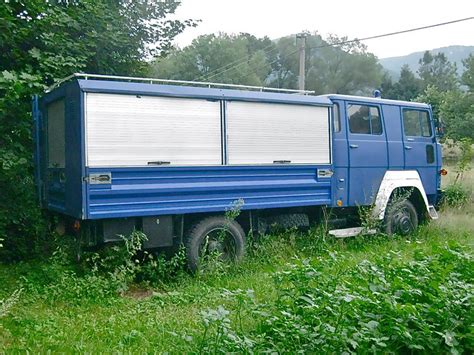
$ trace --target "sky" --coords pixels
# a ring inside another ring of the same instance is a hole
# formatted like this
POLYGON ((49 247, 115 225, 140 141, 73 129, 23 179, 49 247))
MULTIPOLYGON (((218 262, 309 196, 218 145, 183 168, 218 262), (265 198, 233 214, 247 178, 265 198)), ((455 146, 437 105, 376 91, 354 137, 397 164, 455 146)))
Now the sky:
MULTIPOLYGON (((259 37, 267 36, 274 39, 303 31, 317 32, 325 38, 329 33, 351 38, 360 38, 474 16, 474 0, 468 0, 412 0, 380 1, 356 0, 352 1, 344 0, 331 1, 301 0, 183 0, 176 13, 178 19, 200 19, 201 21, 196 28, 188 28, 175 39, 175 44, 181 47, 189 45, 198 35, 221 32, 234 33, 247 32, 259 37)), ((452 45, 474 45, 474 20, 385 38, 371 40, 364 42, 369 50, 380 58, 405 55, 410 53, 452 45)))

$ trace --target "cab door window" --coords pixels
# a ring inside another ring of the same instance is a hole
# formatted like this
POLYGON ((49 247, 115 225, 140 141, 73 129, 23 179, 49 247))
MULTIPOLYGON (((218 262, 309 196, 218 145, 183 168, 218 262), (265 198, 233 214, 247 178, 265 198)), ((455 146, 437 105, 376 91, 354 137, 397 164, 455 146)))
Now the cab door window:
POLYGON ((382 134, 382 126, 380 112, 378 107, 372 106, 353 104, 349 104, 347 108, 348 115, 349 119, 349 128, 351 133, 360 134, 369 134, 378 135, 382 134))
POLYGON ((403 120, 404 132, 406 136, 417 137, 432 137, 432 132, 431 125, 428 112, 423 110, 405 109, 403 111, 403 120))

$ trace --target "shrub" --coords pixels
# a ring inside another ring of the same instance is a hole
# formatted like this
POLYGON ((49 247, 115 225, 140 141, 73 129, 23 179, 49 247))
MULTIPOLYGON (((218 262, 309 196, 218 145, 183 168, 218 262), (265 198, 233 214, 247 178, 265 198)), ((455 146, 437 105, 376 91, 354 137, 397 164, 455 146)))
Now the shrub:
POLYGON ((450 207, 461 207, 465 205, 469 202, 470 196, 470 191, 464 186, 459 183, 453 183, 455 184, 448 185, 444 191, 442 199, 442 205, 450 207))
MULTIPOLYGON (((418 352, 451 353, 463 353, 474 346, 470 330, 473 314, 471 301, 474 294, 474 287, 472 283, 474 266, 471 254, 457 245, 437 247, 433 254, 415 249, 414 260, 404 261, 396 251, 375 257, 374 261, 364 260, 355 265, 350 265, 350 260, 334 251, 315 260, 295 259, 285 270, 274 274, 274 284, 277 296, 275 301, 267 304, 247 305, 252 314, 247 315, 255 320, 256 326, 252 332, 246 334, 237 322, 230 322, 234 315, 222 306, 202 313, 205 325, 201 339, 200 350, 207 352, 216 352, 297 353, 314 352, 316 348, 321 353, 371 353, 386 352, 409 353, 418 352)), ((240 296, 243 292, 238 292, 234 297, 240 296)), ((238 306, 235 312, 240 312, 238 306)))

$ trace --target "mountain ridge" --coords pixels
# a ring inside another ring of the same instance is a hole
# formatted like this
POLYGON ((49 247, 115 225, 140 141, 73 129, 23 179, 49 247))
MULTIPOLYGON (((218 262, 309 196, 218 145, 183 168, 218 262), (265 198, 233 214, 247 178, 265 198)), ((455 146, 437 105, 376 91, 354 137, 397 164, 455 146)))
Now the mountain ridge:
MULTIPOLYGON (((416 74, 419 66, 418 62, 422 57, 426 50, 422 51, 415 52, 402 56, 388 57, 379 59, 379 63, 388 71, 391 76, 397 79, 399 75, 401 67, 407 63, 411 70, 416 74)), ((444 53, 449 61, 456 63, 458 74, 462 74, 464 70, 462 63, 463 59, 467 58, 469 54, 474 53, 474 46, 452 45, 453 46, 442 47, 428 50, 433 54, 444 53)))

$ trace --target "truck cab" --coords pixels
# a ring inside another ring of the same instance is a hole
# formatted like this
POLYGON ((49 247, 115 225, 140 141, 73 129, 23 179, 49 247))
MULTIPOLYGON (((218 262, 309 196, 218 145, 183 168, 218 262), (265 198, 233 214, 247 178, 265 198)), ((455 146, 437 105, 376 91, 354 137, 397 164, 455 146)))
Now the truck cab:
POLYGON ((430 205, 436 204, 439 196, 441 159, 441 147, 435 134, 435 127, 431 107, 427 104, 363 97, 340 95, 326 95, 333 103, 333 160, 336 186, 334 200, 342 200, 344 205, 368 205, 373 203, 386 171, 416 171, 419 175, 428 201, 430 205))

